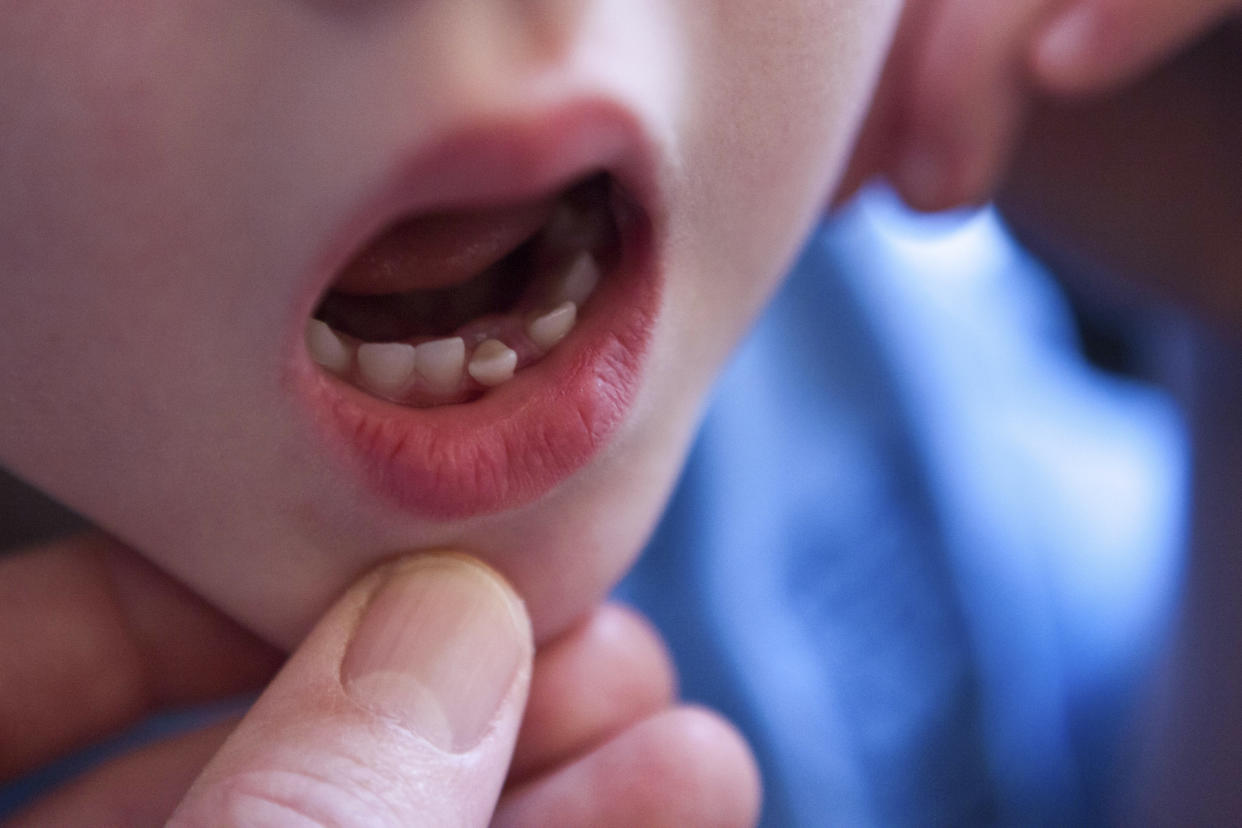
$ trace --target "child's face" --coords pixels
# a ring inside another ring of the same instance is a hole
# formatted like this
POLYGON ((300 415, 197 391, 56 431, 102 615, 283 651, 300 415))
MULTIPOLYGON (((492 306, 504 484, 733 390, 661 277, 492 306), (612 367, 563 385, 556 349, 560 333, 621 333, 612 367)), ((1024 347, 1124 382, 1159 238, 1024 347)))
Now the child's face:
POLYGON ((600 597, 640 549, 676 474, 708 383, 789 262, 841 169, 901 0, 785 0, 757 5, 721 0, 433 0, 378 2, 211 0, 7 3, 0 26, 0 350, 0 462, 136 546, 268 637, 289 643, 349 577, 384 554, 449 545, 487 558, 525 591, 540 635, 552 633, 600 597), (577 182, 604 173, 572 194, 576 212, 548 206, 577 182), (569 284, 587 272, 584 255, 600 263, 599 285, 569 284), (312 313, 329 323, 315 328, 315 363, 306 341, 312 313), (565 297, 580 299, 576 325, 559 341, 571 316, 565 297), (438 339, 431 348, 364 347, 382 341, 418 345, 438 339))

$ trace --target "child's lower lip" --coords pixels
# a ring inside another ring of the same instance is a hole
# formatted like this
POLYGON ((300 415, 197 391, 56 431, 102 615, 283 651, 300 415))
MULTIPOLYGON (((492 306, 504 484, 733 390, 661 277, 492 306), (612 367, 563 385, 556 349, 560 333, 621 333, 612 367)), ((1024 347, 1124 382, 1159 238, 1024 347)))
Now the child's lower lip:
MULTIPOLYGON (((321 371, 304 357, 297 361, 299 383, 306 391, 316 420, 325 426, 329 442, 341 448, 346 462, 357 468, 365 484, 406 512, 426 519, 462 519, 517 507, 537 499, 588 463, 616 432, 632 410, 662 295, 649 216, 643 216, 627 233, 620 262, 600 284, 569 337, 557 345, 547 357, 470 403, 427 408, 409 408, 378 399, 321 371)), ((646 169, 630 170, 631 183, 643 188, 646 169)), ((535 135, 535 156, 548 151, 535 135)), ((633 158, 600 158, 626 166, 633 158)), ((617 142, 614 134, 605 146, 612 153, 617 142)), ((598 124, 587 123, 586 130, 599 130, 598 124)))
POLYGON ((656 281, 647 262, 637 262, 601 287, 570 337, 558 345, 549 357, 474 402, 433 408, 407 408, 383 401, 317 371, 313 391, 316 405, 329 412, 328 423, 359 461, 366 481, 405 510, 431 519, 457 519, 495 512, 533 501, 587 463, 608 440, 628 415, 637 392, 658 305, 656 281))

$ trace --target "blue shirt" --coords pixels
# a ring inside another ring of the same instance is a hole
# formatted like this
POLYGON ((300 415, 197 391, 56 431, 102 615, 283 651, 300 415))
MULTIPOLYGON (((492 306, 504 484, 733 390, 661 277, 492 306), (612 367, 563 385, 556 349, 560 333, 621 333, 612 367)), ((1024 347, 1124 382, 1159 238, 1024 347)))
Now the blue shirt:
POLYGON ((1156 390, 1095 371, 1082 360, 1064 303, 1044 271, 1007 241, 994 214, 986 211, 946 234, 893 233, 893 217, 872 197, 817 233, 771 307, 723 377, 670 507, 643 558, 617 593, 647 613, 665 633, 678 661, 685 697, 712 705, 738 723, 755 748, 765 778, 765 825, 877 825, 1080 824, 1101 821, 1101 801, 1118 769, 1121 728, 1160 640, 1176 585, 1182 542, 1187 448, 1183 425, 1171 402, 1156 390))

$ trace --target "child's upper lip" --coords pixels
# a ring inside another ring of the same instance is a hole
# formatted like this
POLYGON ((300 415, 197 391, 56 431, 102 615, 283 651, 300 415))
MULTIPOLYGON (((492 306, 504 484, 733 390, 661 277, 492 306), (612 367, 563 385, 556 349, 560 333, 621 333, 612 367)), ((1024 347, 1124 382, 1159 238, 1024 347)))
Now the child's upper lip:
POLYGON ((656 150, 638 117, 625 106, 611 99, 587 97, 552 108, 527 111, 509 118, 495 117, 474 125, 468 125, 396 155, 380 181, 316 260, 312 290, 299 307, 307 316, 359 250, 392 223, 405 217, 448 211, 477 210, 549 201, 566 185, 593 171, 609 172, 658 229, 662 224, 661 203, 655 172, 656 150))
POLYGON ((663 218, 655 178, 657 152, 636 115, 611 100, 582 99, 558 107, 462 129, 398 158, 375 195, 356 213, 323 257, 290 343, 293 384, 311 401, 312 420, 325 427, 329 445, 338 447, 371 487, 409 513, 426 518, 459 519, 514 507, 536 499, 588 462, 625 421, 638 390, 645 356, 660 305, 661 281, 654 255, 663 218), (307 358, 301 338, 306 319, 355 250, 398 218, 437 211, 476 209, 548 199, 573 181, 602 170, 610 174, 642 216, 631 219, 618 279, 609 280, 564 346, 508 384, 469 404, 426 409, 409 409, 374 399, 327 379, 307 358))

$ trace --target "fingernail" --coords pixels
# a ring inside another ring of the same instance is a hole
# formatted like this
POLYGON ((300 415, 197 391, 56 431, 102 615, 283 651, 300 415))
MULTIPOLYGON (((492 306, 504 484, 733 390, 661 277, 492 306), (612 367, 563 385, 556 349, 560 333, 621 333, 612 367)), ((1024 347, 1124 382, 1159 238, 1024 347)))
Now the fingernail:
POLYGON ((1036 42, 1034 56, 1035 72, 1046 81, 1056 82, 1078 71, 1089 58, 1096 39, 1098 17, 1094 5, 1088 2, 1081 2, 1057 16, 1045 28, 1036 42))
POLYGON ((464 556, 435 554, 399 566, 371 600, 347 650, 342 666, 342 681, 348 694, 364 707, 398 721, 442 750, 458 753, 473 749, 487 732, 530 649, 528 624, 518 599, 493 571, 464 556))

